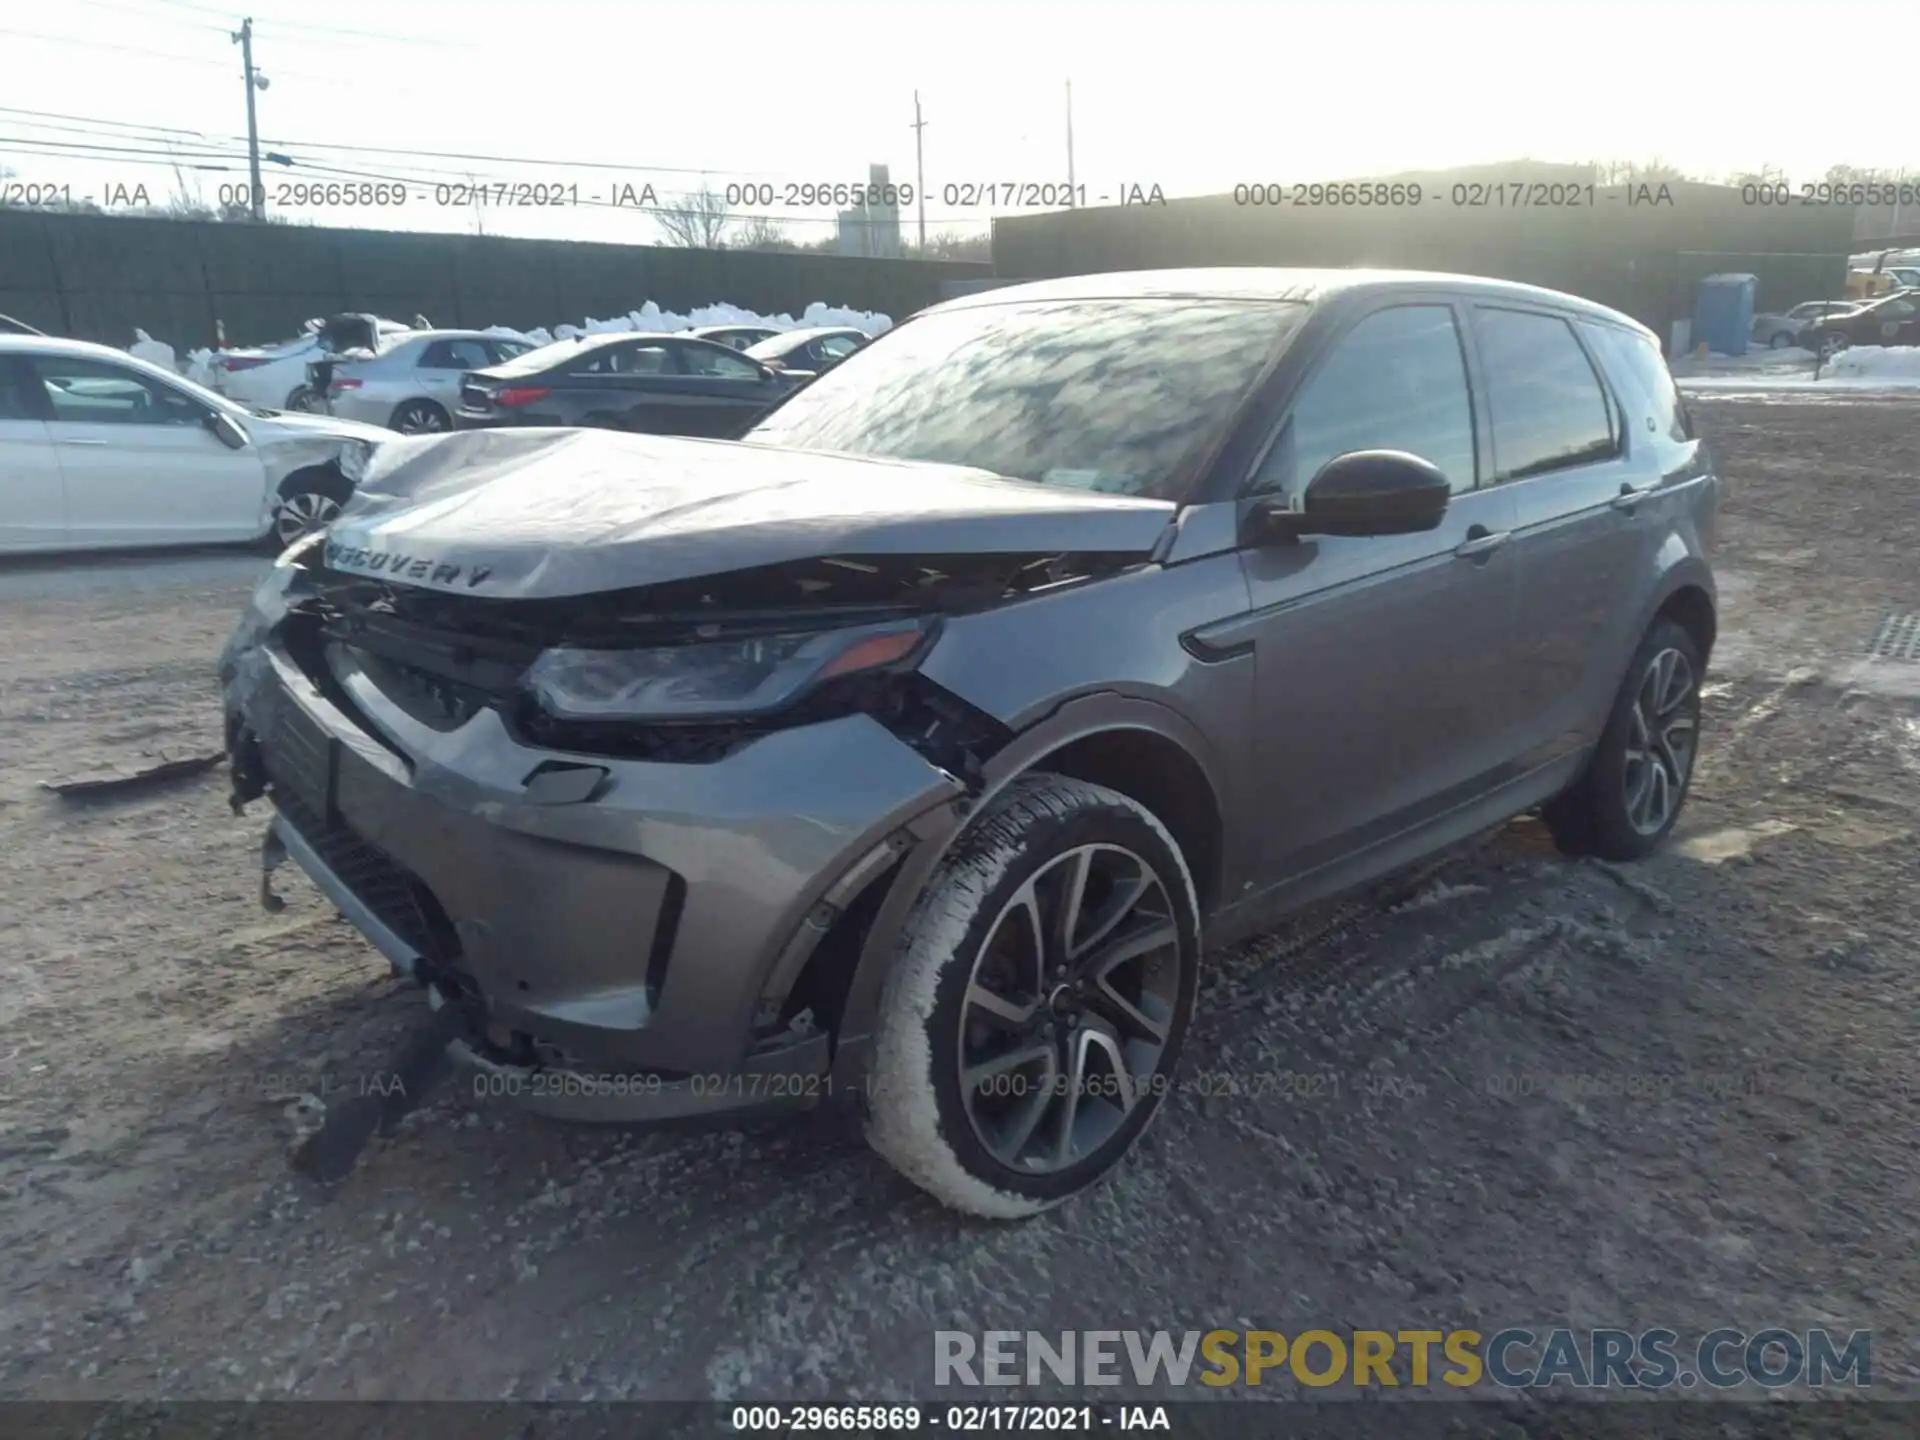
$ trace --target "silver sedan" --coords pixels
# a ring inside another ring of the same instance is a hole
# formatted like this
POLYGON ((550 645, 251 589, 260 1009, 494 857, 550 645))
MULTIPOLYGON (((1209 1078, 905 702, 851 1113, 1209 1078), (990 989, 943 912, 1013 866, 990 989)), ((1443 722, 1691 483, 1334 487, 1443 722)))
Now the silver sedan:
POLYGON ((332 415, 380 425, 404 434, 436 433, 451 429, 451 414, 457 406, 461 377, 469 371, 488 368, 536 348, 531 343, 478 331, 428 330, 399 335, 370 358, 335 362, 327 388, 327 409, 332 415))

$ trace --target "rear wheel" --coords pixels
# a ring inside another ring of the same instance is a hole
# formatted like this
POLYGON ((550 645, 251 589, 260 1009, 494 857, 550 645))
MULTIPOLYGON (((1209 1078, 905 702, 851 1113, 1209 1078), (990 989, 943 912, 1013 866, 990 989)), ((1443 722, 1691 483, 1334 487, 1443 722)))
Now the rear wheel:
POLYGON ((1130 798, 1099 786, 1046 773, 1017 780, 981 814, 928 884, 906 932, 905 949, 884 989, 869 1102, 868 1139, 900 1172, 950 1206, 989 1218, 1014 1219, 1047 1209, 1098 1182, 1129 1152, 1166 1094, 1191 1017, 1200 950, 1194 885, 1179 849, 1158 819, 1130 798))
POLYGON ((1544 817, 1558 844, 1566 851, 1613 860, 1638 860, 1656 849, 1673 829, 1688 792, 1697 755, 1703 661, 1694 638, 1673 620, 1660 619, 1650 628, 1633 660, 1588 769, 1579 781, 1545 808, 1544 817))
POLYGON ((1769 339, 1769 347, 1775 349, 1785 348, 1791 344, 1794 337, 1790 332, 1782 331, 1775 331, 1769 339))
POLYGON ((322 528, 333 520, 352 493, 352 485, 333 467, 316 467, 298 472, 283 482, 274 509, 273 528, 268 537, 267 545, 277 553, 309 533, 322 528))
POLYGON ((404 402, 397 407, 390 418, 389 428, 403 434, 428 434, 445 432, 451 428, 450 416, 442 406, 430 400, 416 398, 404 402))
POLYGON ((311 387, 303 385, 290 392, 285 407, 289 412, 304 413, 325 413, 326 408, 323 397, 311 387))

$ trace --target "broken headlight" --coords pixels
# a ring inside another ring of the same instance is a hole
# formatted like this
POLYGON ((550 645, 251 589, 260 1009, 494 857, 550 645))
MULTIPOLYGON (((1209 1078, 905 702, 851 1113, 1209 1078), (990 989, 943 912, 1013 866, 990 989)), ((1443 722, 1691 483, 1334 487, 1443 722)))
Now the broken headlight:
POLYGON ((342 446, 337 459, 338 467, 343 477, 353 484, 358 484, 364 479, 374 451, 373 443, 362 440, 351 440, 342 446))
POLYGON ((582 721, 629 720, 664 722, 754 718, 778 711, 822 683, 843 676, 908 665, 919 658, 932 631, 928 623, 914 619, 837 630, 758 635, 636 650, 549 649, 526 672, 525 682, 546 712, 558 719, 582 721))

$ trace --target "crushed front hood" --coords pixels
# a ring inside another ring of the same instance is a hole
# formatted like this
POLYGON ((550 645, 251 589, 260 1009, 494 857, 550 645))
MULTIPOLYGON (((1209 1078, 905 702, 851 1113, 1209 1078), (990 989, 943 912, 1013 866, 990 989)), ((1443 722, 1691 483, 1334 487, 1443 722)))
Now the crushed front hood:
POLYGON ((1024 483, 961 467, 881 460, 730 442, 629 435, 597 430, 501 429, 394 440, 380 448, 365 479, 331 528, 325 550, 331 568, 424 587, 501 598, 563 597, 688 579, 821 556, 1086 552, 1147 555, 1176 513, 1172 503, 1024 483))

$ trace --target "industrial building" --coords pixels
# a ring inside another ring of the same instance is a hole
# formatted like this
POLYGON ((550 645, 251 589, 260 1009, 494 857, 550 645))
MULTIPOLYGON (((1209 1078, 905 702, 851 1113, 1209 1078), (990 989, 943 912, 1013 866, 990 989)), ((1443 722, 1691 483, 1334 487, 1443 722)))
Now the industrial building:
POLYGON ((1265 181, 1234 194, 996 218, 992 231, 994 274, 1010 281, 1122 270, 1234 265, 1408 268, 1490 276, 1546 286, 1590 298, 1634 316, 1667 340, 1693 314, 1699 282, 1710 274, 1745 273, 1758 277, 1757 303, 1764 308, 1842 294, 1855 220, 1852 207, 1771 203, 1756 189, 1681 181, 1596 185, 1590 167, 1519 163, 1372 178, 1357 185, 1385 203, 1360 203, 1362 191, 1333 184, 1315 193, 1265 181))

